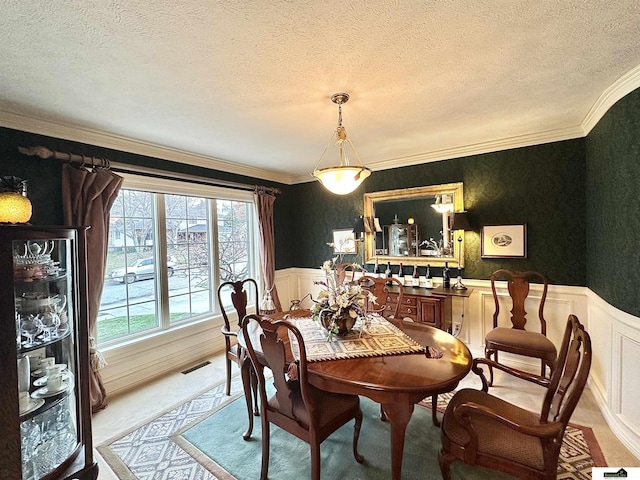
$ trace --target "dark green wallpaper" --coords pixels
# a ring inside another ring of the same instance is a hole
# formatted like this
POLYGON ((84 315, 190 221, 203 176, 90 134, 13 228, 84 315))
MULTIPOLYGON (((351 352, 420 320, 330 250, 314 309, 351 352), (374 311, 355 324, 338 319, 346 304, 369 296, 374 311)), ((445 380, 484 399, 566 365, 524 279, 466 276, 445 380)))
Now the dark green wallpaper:
POLYGON ((294 203, 287 191, 289 186, 250 177, 212 170, 200 167, 79 143, 0 127, 0 175, 15 175, 28 181, 28 195, 33 205, 33 215, 30 223, 37 225, 54 225, 63 223, 61 192, 61 162, 51 159, 42 159, 19 154, 18 146, 35 146, 42 145, 50 149, 77 154, 107 158, 111 161, 206 177, 250 184, 256 184, 279 187, 284 193, 277 198, 274 218, 277 252, 276 265, 291 265, 293 261, 291 255, 291 237, 288 233, 291 220, 290 206, 294 203))
POLYGON ((587 137, 586 174, 587 194, 587 286, 611 305, 636 316, 640 316, 640 296, 636 287, 640 281, 640 257, 638 253, 640 236, 640 90, 635 90, 615 104, 605 115, 587 137))
POLYGON ((585 175, 584 138, 536 146, 376 172, 355 193, 342 197, 329 194, 317 183, 293 186, 293 196, 298 200, 294 218, 298 228, 296 246, 296 267, 317 267, 332 254, 326 243, 330 241, 332 229, 353 227, 353 219, 363 213, 363 194, 368 191, 377 191, 463 181, 464 185, 464 203, 475 231, 466 234, 467 248, 465 255, 466 266, 464 276, 470 278, 487 279, 497 268, 508 268, 516 270, 537 270, 547 275, 553 284, 586 285, 585 175), (528 259, 480 259, 480 229, 482 225, 513 224, 526 223, 528 227, 528 259))

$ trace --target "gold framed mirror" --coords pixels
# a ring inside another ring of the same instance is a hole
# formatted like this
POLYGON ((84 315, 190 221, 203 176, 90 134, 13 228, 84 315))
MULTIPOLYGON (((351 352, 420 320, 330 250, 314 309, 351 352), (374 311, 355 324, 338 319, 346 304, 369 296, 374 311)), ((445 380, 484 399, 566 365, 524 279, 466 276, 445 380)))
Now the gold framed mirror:
POLYGON ((444 266, 447 261, 450 267, 458 267, 458 258, 462 259, 462 268, 464 263, 464 241, 460 243, 454 240, 459 233, 451 230, 454 212, 464 211, 463 194, 463 183, 454 183, 368 193, 364 194, 364 214, 367 231, 365 237, 365 262, 384 264, 391 262, 392 264, 444 266))

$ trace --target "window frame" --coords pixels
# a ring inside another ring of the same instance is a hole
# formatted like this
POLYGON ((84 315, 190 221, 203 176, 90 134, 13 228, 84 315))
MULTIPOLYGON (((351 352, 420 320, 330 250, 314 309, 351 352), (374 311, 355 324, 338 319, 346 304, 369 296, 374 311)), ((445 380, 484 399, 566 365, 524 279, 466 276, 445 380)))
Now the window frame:
MULTIPOLYGON (((248 222, 249 254, 249 268, 257 282, 261 286, 257 224, 253 191, 235 189, 127 173, 119 173, 123 178, 121 189, 144 191, 149 193, 199 197, 214 200, 221 200, 245 202, 253 206, 250 213, 253 220, 248 222)), ((217 290, 220 284, 218 264, 218 234, 217 209, 214 202, 209 209, 210 222, 213 240, 210 246, 211 263, 210 267, 211 281, 210 294, 213 307, 212 311, 171 323, 168 313, 169 309, 168 280, 166 271, 162 268, 157 273, 155 282, 156 296, 156 310, 160 315, 158 326, 148 330, 101 342, 98 337, 99 347, 110 349, 142 341, 148 338, 171 333, 176 330, 210 320, 221 316, 221 307, 218 303, 217 290)), ((166 237, 160 234, 160 223, 166 220, 164 212, 164 202, 159 202, 154 195, 154 234, 156 239, 154 257, 160 259, 167 248, 166 237)))

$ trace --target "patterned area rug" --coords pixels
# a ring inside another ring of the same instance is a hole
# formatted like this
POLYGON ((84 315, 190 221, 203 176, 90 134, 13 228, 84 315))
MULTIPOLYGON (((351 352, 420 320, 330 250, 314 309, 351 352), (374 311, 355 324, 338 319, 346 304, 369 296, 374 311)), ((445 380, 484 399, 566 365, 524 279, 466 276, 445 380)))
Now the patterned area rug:
MULTIPOLYGON (((224 394, 224 382, 205 392, 171 408, 165 413, 142 424, 99 446, 98 450, 119 478, 127 480, 195 480, 218 479, 215 475, 175 442, 172 437, 211 416, 214 412, 238 398, 241 394, 241 380, 235 376, 232 383, 232 394, 229 398, 224 394)), ((591 466, 606 466, 602 453, 593 434, 589 428, 573 426, 567 429, 563 443, 557 479, 564 479, 586 480, 591 478, 591 466)), ((439 396, 438 409, 445 407, 451 394, 439 396)), ((246 427, 246 417, 241 417, 242 427, 246 427)), ((423 406, 430 407, 430 398, 423 406)))

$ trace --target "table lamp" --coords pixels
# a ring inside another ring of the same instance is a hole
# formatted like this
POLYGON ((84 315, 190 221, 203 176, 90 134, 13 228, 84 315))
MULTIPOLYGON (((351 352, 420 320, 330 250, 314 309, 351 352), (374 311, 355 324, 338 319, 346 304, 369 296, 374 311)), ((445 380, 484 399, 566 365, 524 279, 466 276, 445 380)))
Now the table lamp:
MULTIPOLYGON (((454 212, 454 217, 451 229, 454 231, 457 230, 469 231, 471 228, 466 211, 461 211, 459 212, 454 212)), ((462 249, 461 251, 462 237, 463 233, 458 236, 458 272, 457 279, 456 283, 452 287, 452 289, 457 290, 465 290, 468 288, 462 283, 461 268, 461 257, 462 249)))

